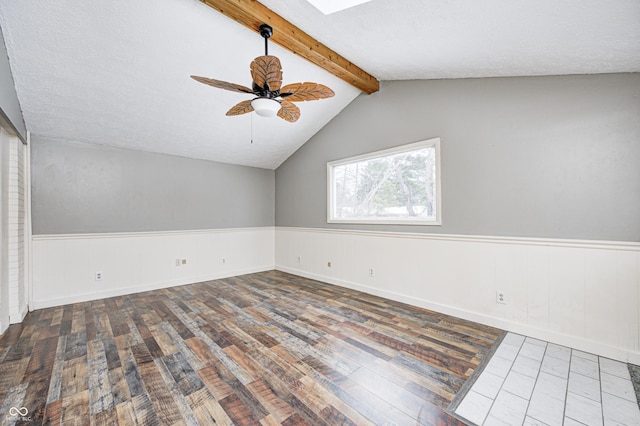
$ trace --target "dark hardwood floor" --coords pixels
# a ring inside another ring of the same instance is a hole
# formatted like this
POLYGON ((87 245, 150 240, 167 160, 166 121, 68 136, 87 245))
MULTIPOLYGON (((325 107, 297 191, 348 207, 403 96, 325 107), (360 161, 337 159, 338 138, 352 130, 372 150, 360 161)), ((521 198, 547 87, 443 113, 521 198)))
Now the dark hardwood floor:
POLYGON ((275 271, 266 272, 30 312, 22 324, 12 325, 0 340, 0 424, 209 425, 207 424, 241 425, 367 425, 456 425, 459 421, 443 412, 501 334, 500 330, 339 287, 275 271))

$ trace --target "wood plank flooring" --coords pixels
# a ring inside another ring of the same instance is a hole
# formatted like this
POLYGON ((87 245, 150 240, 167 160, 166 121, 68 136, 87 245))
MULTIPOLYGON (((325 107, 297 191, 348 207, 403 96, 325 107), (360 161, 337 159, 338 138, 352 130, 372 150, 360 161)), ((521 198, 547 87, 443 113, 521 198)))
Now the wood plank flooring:
POLYGON ((12 325, 0 340, 0 424, 220 425, 455 425, 460 423, 443 411, 503 332, 499 330, 336 286, 276 271, 255 274, 34 311, 20 324, 12 325), (28 410, 26 417, 15 413, 22 406, 28 410))

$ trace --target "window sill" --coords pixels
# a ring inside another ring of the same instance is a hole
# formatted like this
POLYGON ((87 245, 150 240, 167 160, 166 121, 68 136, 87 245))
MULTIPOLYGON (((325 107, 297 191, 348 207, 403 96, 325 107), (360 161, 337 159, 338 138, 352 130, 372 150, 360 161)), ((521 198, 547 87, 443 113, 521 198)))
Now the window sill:
POLYGON ((380 225, 409 225, 413 226, 417 225, 422 226, 440 226, 442 225, 441 221, 437 220, 422 220, 418 219, 414 220, 403 220, 399 219, 393 220, 394 219, 384 220, 360 219, 328 219, 326 223, 345 224, 357 224, 380 225))

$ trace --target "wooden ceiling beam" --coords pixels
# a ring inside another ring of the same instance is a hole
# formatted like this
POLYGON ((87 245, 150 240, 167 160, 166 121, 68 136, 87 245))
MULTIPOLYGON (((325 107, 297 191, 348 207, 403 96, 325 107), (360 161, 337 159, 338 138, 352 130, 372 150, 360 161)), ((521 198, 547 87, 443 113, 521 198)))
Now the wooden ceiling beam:
POLYGON ((334 75, 359 89, 365 93, 370 94, 379 90, 379 81, 374 77, 304 32, 256 0, 200 0, 201 2, 250 29, 257 33, 261 24, 266 23, 275 30, 270 40, 317 65, 334 75))

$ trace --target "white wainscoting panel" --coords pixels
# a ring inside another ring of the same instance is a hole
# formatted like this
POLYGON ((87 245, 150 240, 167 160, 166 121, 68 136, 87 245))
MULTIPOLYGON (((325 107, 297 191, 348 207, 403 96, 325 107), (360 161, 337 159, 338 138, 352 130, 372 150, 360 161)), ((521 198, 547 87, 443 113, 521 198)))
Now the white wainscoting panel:
POLYGON ((26 291, 27 289, 25 273, 26 250, 25 243, 25 229, 27 225, 26 208, 26 154, 27 146, 16 137, 11 137, 9 150, 10 156, 9 162, 8 181, 7 217, 8 225, 7 245, 8 257, 7 273, 9 287, 10 323, 21 323, 28 311, 28 307, 26 291))
POLYGON ((276 269, 347 287, 493 326, 622 361, 640 364, 640 243, 522 238, 396 233, 277 227, 275 258, 276 269), (497 304, 496 290, 502 290, 507 295, 507 304, 497 304), (370 268, 374 268, 374 276, 370 277, 370 268))
POLYGON ((34 236, 32 244, 32 293, 31 310, 185 284, 274 269, 274 227, 257 227, 253 228, 138 233, 34 236), (99 271, 103 273, 103 279, 96 282, 94 274, 99 271), (176 266, 176 259, 187 259, 186 265, 176 266))

